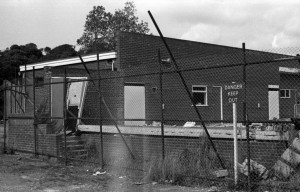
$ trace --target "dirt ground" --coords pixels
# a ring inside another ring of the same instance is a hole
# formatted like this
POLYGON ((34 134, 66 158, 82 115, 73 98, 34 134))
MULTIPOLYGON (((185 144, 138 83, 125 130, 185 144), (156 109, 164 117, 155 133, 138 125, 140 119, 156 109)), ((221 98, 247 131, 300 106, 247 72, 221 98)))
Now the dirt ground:
POLYGON ((219 191, 228 191, 218 189, 215 187, 202 188, 198 187, 189 187, 177 186, 169 184, 161 184, 154 182, 143 182, 142 177, 139 177, 135 172, 134 176, 128 172, 117 170, 101 170, 91 166, 80 166, 70 165, 68 166, 47 160, 27 155, 26 156, 18 154, 13 155, 1 154, 0 157, 0 191, 3 192, 9 191, 10 192, 24 192, 28 191, 49 192, 86 192, 90 191, 119 192, 146 192, 150 191, 157 192, 155 191, 172 192, 196 192, 219 191), (94 174, 98 171, 98 175, 94 174))

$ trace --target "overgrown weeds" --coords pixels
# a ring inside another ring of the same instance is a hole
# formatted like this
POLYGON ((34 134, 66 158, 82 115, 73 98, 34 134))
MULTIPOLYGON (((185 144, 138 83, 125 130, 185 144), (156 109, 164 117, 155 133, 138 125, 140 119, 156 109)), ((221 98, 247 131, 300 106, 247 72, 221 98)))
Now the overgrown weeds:
POLYGON ((148 179, 159 182, 168 182, 176 184, 185 185, 190 185, 196 182, 198 178, 203 178, 216 177, 213 175, 213 171, 218 170, 220 167, 219 163, 215 154, 211 149, 209 144, 206 139, 202 139, 199 143, 197 148, 185 149, 177 154, 171 153, 167 154, 164 159, 160 158, 154 158, 150 163, 150 167, 148 173, 148 179))

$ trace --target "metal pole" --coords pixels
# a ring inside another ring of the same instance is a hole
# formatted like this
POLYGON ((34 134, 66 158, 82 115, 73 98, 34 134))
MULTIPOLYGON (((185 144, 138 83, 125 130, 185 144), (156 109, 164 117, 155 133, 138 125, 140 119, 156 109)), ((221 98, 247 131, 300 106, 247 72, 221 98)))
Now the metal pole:
POLYGON ((99 107, 99 117, 100 133, 100 143, 101 147, 100 145, 101 161, 101 167, 103 170, 104 166, 104 156, 103 151, 104 153, 103 146, 103 136, 102 119, 102 114, 101 109, 102 111, 101 100, 101 83, 100 66, 99 57, 99 53, 97 53, 97 63, 98 79, 98 87, 100 95, 99 94, 99 99, 98 103, 99 107))
POLYGON ((63 97, 63 104, 64 108, 63 106, 64 111, 63 116, 64 114, 64 147, 65 163, 66 167, 68 163, 67 154, 67 144, 66 131, 67 127, 66 129, 67 119, 67 98, 66 100, 67 93, 66 95, 67 89, 67 76, 66 78, 67 71, 65 67, 64 69, 64 78, 63 82, 64 86, 63 95, 64 99, 63 97))
POLYGON ((237 109, 236 105, 238 104, 234 103, 232 104, 233 110, 233 127, 234 143, 234 176, 235 186, 237 186, 238 182, 238 150, 237 133, 237 109))
POLYGON ((148 11, 149 14, 164 44, 173 62, 176 69, 176 71, 180 78, 182 82, 186 92, 191 101, 193 105, 193 107, 204 129, 207 136, 214 151, 223 169, 225 169, 225 165, 221 159, 220 155, 219 155, 215 146, 211 138, 206 126, 198 109, 191 93, 190 92, 188 87, 183 76, 182 75, 180 70, 176 62, 175 58, 172 53, 166 41, 159 28, 150 11, 148 11))
POLYGON ((160 74, 159 76, 160 86, 160 96, 161 112, 161 131, 162 147, 162 158, 164 161, 165 157, 165 149, 164 132, 164 109, 163 92, 162 75, 163 75, 162 71, 162 67, 161 58, 160 49, 158 49, 158 58, 160 74))
POLYGON ((7 100, 6 91, 6 80, 3 81, 4 93, 4 102, 3 106, 4 106, 3 112, 4 112, 3 116, 4 120, 4 130, 3 137, 4 141, 3 146, 3 153, 6 153, 6 125, 7 121, 6 110, 7 112, 6 106, 7 108, 6 103, 6 98, 7 100))
POLYGON ((247 146, 247 153, 248 159, 247 163, 248 171, 247 181, 248 185, 248 191, 250 192, 251 190, 251 186, 250 169, 251 168, 250 161, 250 157, 251 153, 250 142, 249 126, 247 110, 247 105, 246 107, 247 99, 247 89, 246 72, 246 67, 247 63, 246 58, 246 54, 245 43, 242 44, 243 54, 243 60, 244 64, 243 69, 243 78, 245 90, 244 95, 243 109, 244 115, 244 123, 246 127, 247 146))
POLYGON ((34 130, 34 153, 36 157, 37 155, 37 140, 36 125, 37 127, 36 120, 36 102, 35 87, 36 86, 35 83, 35 67, 33 67, 33 116, 34 120, 33 118, 34 130))

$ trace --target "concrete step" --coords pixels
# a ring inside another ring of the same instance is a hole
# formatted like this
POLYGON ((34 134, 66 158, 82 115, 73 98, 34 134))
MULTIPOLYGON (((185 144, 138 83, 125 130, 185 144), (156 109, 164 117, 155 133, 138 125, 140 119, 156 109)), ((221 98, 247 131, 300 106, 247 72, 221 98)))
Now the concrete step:
POLYGON ((78 136, 70 135, 68 137, 67 135, 66 142, 67 142, 66 144, 68 157, 76 159, 86 159, 88 155, 88 153, 85 148, 85 142, 81 140, 82 139, 78 136))
POLYGON ((71 151, 68 151, 68 156, 71 157, 75 158, 80 157, 87 157, 88 156, 88 152, 85 150, 75 150, 71 151))
POLYGON ((68 145, 67 143, 67 149, 70 150, 84 150, 85 149, 84 145, 78 144, 68 145))
POLYGON ((68 140, 66 141, 67 145, 84 145, 84 142, 82 141, 68 140))

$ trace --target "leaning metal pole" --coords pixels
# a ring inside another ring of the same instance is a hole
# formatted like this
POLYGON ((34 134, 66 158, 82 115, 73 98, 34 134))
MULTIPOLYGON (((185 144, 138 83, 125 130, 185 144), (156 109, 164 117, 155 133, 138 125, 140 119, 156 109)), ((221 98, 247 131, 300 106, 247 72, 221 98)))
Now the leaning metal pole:
POLYGON ((64 124, 63 128, 64 134, 64 149, 65 163, 66 167, 68 164, 68 159, 67 142, 66 132, 67 130, 67 110, 68 112, 67 107, 68 107, 67 104, 67 70, 68 69, 64 68, 64 72, 63 87, 64 87, 63 90, 63 117, 64 121, 63 125, 64 124))
POLYGON ((177 74, 179 75, 181 80, 188 95, 190 99, 191 100, 196 113, 200 121, 211 144, 223 169, 225 169, 225 166, 220 157, 215 146, 215 145, 212 140, 206 126, 198 109, 197 108, 192 96, 187 85, 183 76, 181 72, 171 51, 166 41, 157 24, 155 20, 150 11, 148 11, 149 15, 150 15, 151 19, 155 26, 166 48, 175 66, 177 74))
POLYGON ((133 159, 135 159, 135 157, 133 153, 129 147, 120 130, 117 123, 108 106, 105 100, 104 101, 104 97, 101 94, 100 90, 98 90, 98 88, 95 83, 88 69, 85 64, 85 63, 80 55, 79 56, 79 57, 83 65, 91 80, 99 95, 99 96, 107 111, 117 130, 120 135, 122 140, 130 154, 133 159))

